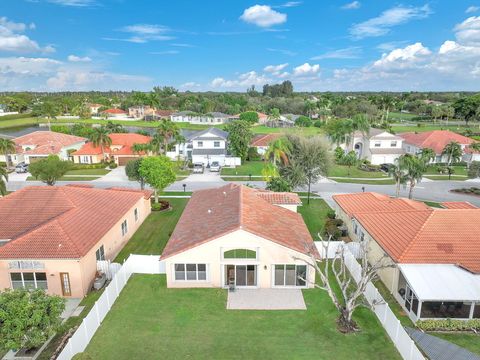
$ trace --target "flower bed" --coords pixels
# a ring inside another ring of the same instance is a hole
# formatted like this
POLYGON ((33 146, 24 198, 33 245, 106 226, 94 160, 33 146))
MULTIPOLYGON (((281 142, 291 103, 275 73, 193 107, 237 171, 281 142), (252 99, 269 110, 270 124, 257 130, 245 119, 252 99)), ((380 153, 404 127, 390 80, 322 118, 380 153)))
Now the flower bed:
POLYGON ((157 203, 152 199, 151 203, 151 207, 152 211, 167 211, 172 209, 170 203, 167 201, 163 200, 159 200, 159 202, 157 203))
POLYGON ((480 196, 480 188, 474 187, 469 187, 471 188, 466 188, 452 189, 451 192, 460 193, 469 195, 473 195, 480 196))
POLYGON ((446 319, 444 320, 419 320, 416 324, 419 328, 425 331, 480 331, 480 319, 466 320, 460 320, 446 319))

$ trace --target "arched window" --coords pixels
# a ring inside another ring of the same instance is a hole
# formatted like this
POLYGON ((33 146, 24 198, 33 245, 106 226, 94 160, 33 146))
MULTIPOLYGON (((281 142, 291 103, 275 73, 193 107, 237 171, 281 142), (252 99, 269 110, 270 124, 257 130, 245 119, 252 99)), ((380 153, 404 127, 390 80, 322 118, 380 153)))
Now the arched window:
POLYGON ((224 252, 224 259, 256 259, 256 251, 248 249, 233 249, 224 252))

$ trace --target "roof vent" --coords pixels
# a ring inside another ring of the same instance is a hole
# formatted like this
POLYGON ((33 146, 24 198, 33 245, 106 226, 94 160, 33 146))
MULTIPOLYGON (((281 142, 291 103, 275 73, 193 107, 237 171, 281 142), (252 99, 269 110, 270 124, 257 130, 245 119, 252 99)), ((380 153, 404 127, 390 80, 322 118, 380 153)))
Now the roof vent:
POLYGON ((209 209, 207 210, 208 214, 211 214, 213 212, 211 211, 213 210, 209 209))
POLYGON ((227 194, 224 190, 223 192, 223 193, 226 198, 227 194))

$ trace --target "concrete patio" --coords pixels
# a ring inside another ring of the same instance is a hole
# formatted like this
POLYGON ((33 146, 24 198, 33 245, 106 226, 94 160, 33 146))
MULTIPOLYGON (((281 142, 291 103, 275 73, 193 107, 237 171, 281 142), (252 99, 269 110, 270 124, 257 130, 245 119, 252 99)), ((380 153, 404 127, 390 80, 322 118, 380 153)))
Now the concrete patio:
POLYGON ((228 291, 227 309, 244 310, 306 310, 306 306, 304 300, 302 292, 300 289, 237 289, 233 292, 228 291))

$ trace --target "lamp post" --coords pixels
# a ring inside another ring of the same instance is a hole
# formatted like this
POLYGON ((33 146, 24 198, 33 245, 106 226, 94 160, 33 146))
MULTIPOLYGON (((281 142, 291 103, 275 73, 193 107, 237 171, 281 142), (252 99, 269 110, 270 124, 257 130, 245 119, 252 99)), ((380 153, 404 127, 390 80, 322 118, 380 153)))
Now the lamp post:
POLYGON ((183 185, 182 183, 184 194, 186 190, 186 188, 187 184, 186 186, 185 182, 183 185))

